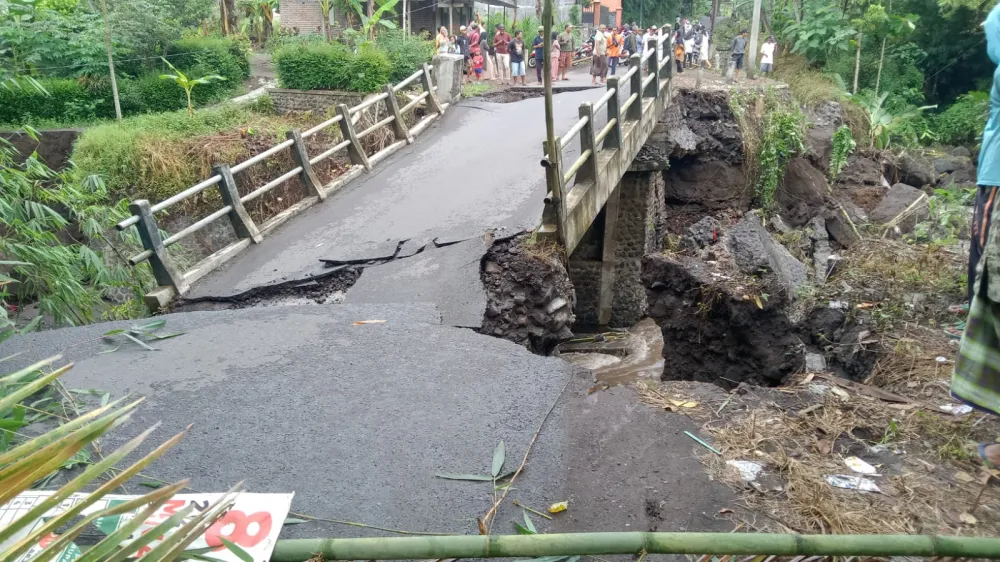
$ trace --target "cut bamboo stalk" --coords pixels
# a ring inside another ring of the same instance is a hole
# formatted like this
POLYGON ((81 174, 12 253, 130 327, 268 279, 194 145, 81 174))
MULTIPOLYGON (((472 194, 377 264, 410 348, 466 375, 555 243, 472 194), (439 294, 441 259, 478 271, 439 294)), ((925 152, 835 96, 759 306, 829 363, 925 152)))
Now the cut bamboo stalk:
POLYGON ((914 556, 1000 559, 1000 538, 911 535, 821 535, 641 532, 606 532, 532 535, 407 537, 278 540, 272 558, 272 562, 303 562, 319 554, 326 560, 382 560, 509 557, 526 558, 549 556, 635 554, 643 551, 649 554, 777 555, 782 556, 818 555, 825 556, 914 556))

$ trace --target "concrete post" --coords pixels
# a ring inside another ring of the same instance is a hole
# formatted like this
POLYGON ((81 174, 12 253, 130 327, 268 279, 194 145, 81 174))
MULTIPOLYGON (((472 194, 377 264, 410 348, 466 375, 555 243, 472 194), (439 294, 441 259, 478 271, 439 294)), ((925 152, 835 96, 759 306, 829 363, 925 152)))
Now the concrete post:
POLYGON ((188 286, 182 274, 172 261, 163 242, 148 200, 142 199, 129 204, 129 211, 140 219, 136 225, 139 236, 144 248, 151 252, 149 262, 155 278, 159 286, 172 286, 178 294, 188 291, 188 286))
MULTIPOLYGON (((427 92, 427 111, 439 114, 444 113, 444 109, 441 105, 440 87, 436 93, 434 90, 434 82, 431 78, 431 68, 425 63, 420 67, 425 72, 420 77, 420 82, 424 87, 424 91, 427 92)), ((443 70, 440 66, 434 66, 434 72, 438 79, 438 84, 449 84, 441 80, 441 74, 443 70)), ((462 85, 459 81, 458 92, 462 92, 462 85)), ((451 98, 445 101, 451 102, 451 98)))
POLYGON ((262 240, 262 236, 242 203, 230 166, 226 164, 213 165, 213 174, 220 175, 222 179, 218 184, 220 195, 223 201, 223 205, 231 207, 228 217, 238 238, 250 238, 254 243, 258 243, 262 240))
POLYGON ((604 149, 617 149, 621 147, 622 131, 620 104, 619 77, 615 76, 607 78, 607 91, 615 90, 615 94, 609 99, 607 106, 607 122, 610 123, 614 120, 611 130, 605 138, 602 147, 604 149))
POLYGON ((372 167, 356 133, 349 109, 346 104, 338 104, 337 111, 342 117, 339 123, 343 138, 350 141, 350 143, 347 148, 350 159, 353 165, 360 165, 365 167, 369 172, 372 167))
POLYGON ((435 56, 432 61, 435 79, 432 83, 429 66, 424 65, 424 73, 421 80, 426 91, 431 92, 431 96, 436 98, 433 102, 428 97, 428 104, 434 103, 432 107, 428 105, 429 109, 441 114, 443 110, 440 104, 451 103, 460 98, 462 83, 462 69, 463 59, 462 55, 444 54, 435 56), (438 90, 434 91, 433 87, 436 82, 438 90))
POLYGON ((317 197, 320 201, 325 200, 326 195, 321 181, 315 173, 309 160, 307 149, 303 139, 301 135, 301 131, 296 128, 285 133, 287 138, 293 140, 293 145, 291 148, 291 154, 296 165, 302 168, 299 177, 305 188, 307 195, 317 197))
POLYGON ((659 89, 658 70, 660 55, 657 49, 657 39, 650 39, 648 48, 652 50, 651 54, 647 61, 648 66, 647 71, 647 75, 651 75, 656 77, 650 83, 644 92, 642 93, 643 97, 652 98, 656 98, 659 93, 659 89))
POLYGON ((597 177, 597 152, 596 131, 593 107, 592 102, 585 102, 579 106, 579 118, 588 118, 586 123, 581 130, 580 134, 581 156, 589 150, 591 153, 588 159, 582 165, 576 175, 576 183, 580 183, 584 181, 596 181, 597 177))
POLYGON ((405 140, 407 144, 411 144, 414 139, 409 133, 403 118, 392 84, 385 85, 385 91, 387 95, 386 102, 386 107, 389 112, 394 118, 392 124, 395 140, 405 140))
POLYGON ((638 70, 630 77, 630 94, 635 93, 638 97, 627 110, 627 118, 632 121, 637 121, 641 119, 642 103, 642 78, 643 74, 641 66, 641 58, 639 54, 633 54, 630 59, 630 66, 638 70))

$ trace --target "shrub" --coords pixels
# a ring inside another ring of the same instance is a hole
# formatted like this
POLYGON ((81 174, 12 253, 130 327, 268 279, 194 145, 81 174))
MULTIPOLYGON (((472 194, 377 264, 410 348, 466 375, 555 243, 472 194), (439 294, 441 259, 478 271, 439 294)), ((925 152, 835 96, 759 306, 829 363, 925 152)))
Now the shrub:
POLYGON ((345 46, 340 44, 306 43, 281 48, 275 53, 274 60, 279 80, 283 87, 302 90, 343 90, 361 92, 373 92, 379 90, 390 81, 393 67, 386 52, 373 45, 363 45, 358 54, 353 53, 345 46))
POLYGON ((420 68, 422 64, 430 61, 434 52, 433 42, 425 40, 416 35, 408 36, 400 30, 391 30, 382 32, 378 35, 377 44, 388 56, 391 67, 390 82, 397 83, 403 80, 420 68))
POLYGON ((244 44, 237 40, 219 37, 190 37, 173 42, 168 57, 175 66, 185 71, 200 66, 206 67, 210 73, 224 76, 230 84, 241 82, 250 75, 250 65, 248 57, 249 46, 244 44))
POLYGON ((279 49, 274 55, 274 62, 279 81, 284 88, 307 90, 327 89, 340 90, 348 89, 353 61, 356 58, 345 46, 338 44, 311 43, 290 46, 279 49))
POLYGON ((50 79, 40 81, 48 94, 31 87, 17 88, 0 88, 0 123, 7 123, 17 125, 23 122, 41 119, 63 119, 77 108, 95 100, 94 96, 76 80, 50 79))
POLYGON ((974 91, 960 96, 958 100, 932 119, 932 127, 937 134, 940 142, 947 144, 970 144, 975 143, 982 133, 987 121, 989 110, 989 93, 974 91))
POLYGON ((351 66, 351 75, 347 90, 358 92, 375 92, 381 90, 389 81, 393 69, 388 56, 383 50, 363 45, 351 66))

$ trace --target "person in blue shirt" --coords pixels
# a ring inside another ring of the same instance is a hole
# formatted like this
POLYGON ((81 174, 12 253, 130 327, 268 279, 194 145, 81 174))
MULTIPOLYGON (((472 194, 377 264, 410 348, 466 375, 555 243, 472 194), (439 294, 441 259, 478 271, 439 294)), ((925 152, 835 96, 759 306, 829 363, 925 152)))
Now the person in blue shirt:
POLYGON ((536 64, 536 76, 539 84, 543 84, 543 79, 544 45, 544 41, 543 37, 544 27, 539 25, 537 35, 533 41, 534 56, 536 64))
MULTIPOLYGON (((969 286, 971 299, 970 308, 957 359, 950 388, 952 396, 979 410, 1000 416, 1000 232, 991 228, 992 219, 1000 220, 998 209, 997 192, 1000 187, 1000 66, 994 72, 990 98, 990 115, 983 134, 977 171, 977 192, 970 248, 969 286)), ((994 64, 1000 65, 1000 6, 993 8, 984 24, 988 55, 994 64)), ((988 468, 1000 467, 1000 443, 986 442, 978 446, 979 456, 988 468)))

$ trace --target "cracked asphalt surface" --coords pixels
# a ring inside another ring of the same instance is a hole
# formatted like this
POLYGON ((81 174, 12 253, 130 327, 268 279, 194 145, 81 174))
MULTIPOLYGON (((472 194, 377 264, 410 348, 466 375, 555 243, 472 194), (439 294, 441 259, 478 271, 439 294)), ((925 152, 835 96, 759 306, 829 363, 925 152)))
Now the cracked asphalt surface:
MULTIPOLYGON (((475 237, 496 228, 500 235, 536 226, 541 216, 545 187, 540 161, 545 132, 542 97, 507 105, 467 99, 454 106, 426 133, 341 191, 288 222, 257 245, 252 246, 194 285, 186 297, 191 299, 232 296, 257 287, 314 276, 324 270, 320 258, 346 260, 391 255, 400 241, 456 241, 475 237)), ((567 130, 578 118, 578 104, 598 98, 594 90, 554 95, 556 130, 567 130)), ((577 142, 564 152, 566 159, 578 156, 577 142)))
MULTIPOLYGON (((493 503, 490 484, 436 479, 436 472, 487 473, 497 441, 506 441, 508 469, 515 469, 548 409, 554 407, 507 502, 494 524, 494 534, 508 534, 521 515, 510 499, 538 508, 569 499, 571 509, 550 522, 534 518, 542 532, 597 530, 728 530, 732 525, 715 514, 733 500, 727 488, 708 480, 692 452, 697 446, 680 432, 697 429, 689 419, 637 403, 633 391, 625 387, 588 394, 593 376, 560 359, 537 356, 510 342, 439 324, 440 310, 428 304, 357 305, 293 306, 164 315, 165 332, 185 331, 180 337, 156 342, 157 352, 126 345, 111 354, 100 336, 127 321, 55 330, 12 338, 0 345, 0 357, 21 353, 3 364, 6 371, 58 353, 76 365, 62 380, 70 388, 101 389, 116 398, 129 394, 147 398, 130 420, 101 441, 106 452, 158 422, 162 423, 132 459, 193 423, 185 439, 143 473, 169 482, 190 477, 193 490, 219 492, 242 480, 250 492, 295 492, 293 512, 413 531, 476 534, 476 521, 493 503), (355 320, 384 319, 384 324, 353 326, 355 320), (651 516, 648 505, 660 506, 651 516)), ((328 523, 312 523, 283 527, 282 538, 385 535, 374 530, 328 523)), ((126 491, 139 494, 145 489, 133 483, 126 491)))

